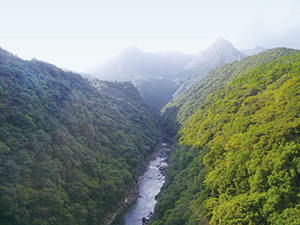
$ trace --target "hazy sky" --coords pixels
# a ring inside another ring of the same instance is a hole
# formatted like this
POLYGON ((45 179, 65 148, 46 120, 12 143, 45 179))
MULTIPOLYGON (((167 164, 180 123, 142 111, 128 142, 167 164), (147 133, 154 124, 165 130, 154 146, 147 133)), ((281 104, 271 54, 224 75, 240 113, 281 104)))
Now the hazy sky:
POLYGON ((36 58, 62 67, 78 71, 82 71, 97 63, 113 56, 124 48, 134 45, 146 52, 154 52, 176 50, 189 54, 196 53, 206 48, 216 39, 221 36, 229 41, 236 47, 251 47, 258 45, 268 48, 281 46, 300 49, 300 0, 294 0, 210 0, 117 0, 28 0, 10 0, 1 2, 0 13, 0 46, 24 59, 36 58))

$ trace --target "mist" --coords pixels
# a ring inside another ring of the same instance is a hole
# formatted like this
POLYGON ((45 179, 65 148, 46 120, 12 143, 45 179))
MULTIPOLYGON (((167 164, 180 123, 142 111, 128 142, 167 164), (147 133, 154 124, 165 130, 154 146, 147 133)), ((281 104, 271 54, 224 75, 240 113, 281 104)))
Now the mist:
POLYGON ((259 46, 267 48, 279 47, 300 48, 300 1, 293 0, 281 1, 277 0, 257 1, 244 1, 230 0, 225 2, 220 0, 204 1, 189 0, 185 1, 160 1, 142 2, 131 0, 125 2, 117 0, 103 3, 95 0, 89 0, 84 2, 62 1, 55 0, 45 3, 34 0, 30 0, 25 3, 18 0, 4 2, 1 7, 0 20, 1 29, 0 46, 24 59, 36 58, 59 66, 77 71, 82 71, 97 63, 113 56, 124 48, 134 45, 146 52, 157 52, 175 50, 188 54, 193 54, 207 48, 219 35, 228 40, 237 48, 259 46))

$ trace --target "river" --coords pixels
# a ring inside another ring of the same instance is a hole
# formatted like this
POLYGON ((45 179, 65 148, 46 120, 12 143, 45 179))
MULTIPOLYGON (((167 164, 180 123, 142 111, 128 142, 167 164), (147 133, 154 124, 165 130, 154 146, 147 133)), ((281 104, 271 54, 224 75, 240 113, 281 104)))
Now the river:
POLYGON ((165 176, 161 169, 167 166, 167 159, 166 152, 170 151, 166 146, 168 145, 163 142, 162 148, 150 162, 147 169, 145 173, 139 177, 138 186, 139 184, 139 196, 136 203, 130 211, 125 215, 124 220, 125 225, 143 225, 143 218, 149 219, 154 211, 155 206, 157 201, 156 202, 155 197, 160 191, 162 186, 165 181, 165 176))

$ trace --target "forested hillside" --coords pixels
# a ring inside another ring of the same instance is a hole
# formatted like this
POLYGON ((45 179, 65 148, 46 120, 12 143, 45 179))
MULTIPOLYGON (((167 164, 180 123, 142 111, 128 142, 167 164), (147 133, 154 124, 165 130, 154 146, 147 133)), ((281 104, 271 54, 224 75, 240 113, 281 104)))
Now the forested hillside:
MULTIPOLYGON (((158 124, 149 111, 138 90, 129 82, 115 82, 86 79, 75 73, 63 71, 53 65, 35 60, 25 61, 0 48, 0 224, 34 224, 38 225, 63 224, 105 224, 109 214, 114 211, 117 204, 125 199, 128 191, 137 179, 140 164, 151 154, 161 136, 158 124)), ((300 85, 300 50, 277 48, 213 69, 202 79, 163 108, 159 121, 169 136, 173 138, 174 144, 172 148, 166 182, 159 196, 153 217, 152 225, 211 224, 300 224, 300 85)), ((165 79, 155 77, 150 80, 146 77, 135 80, 145 94, 144 99, 154 104, 150 106, 157 111, 179 85, 173 80, 173 85, 165 79), (163 94, 159 103, 150 97, 163 94), (166 88, 160 93, 161 85, 166 88)))
POLYGON ((139 165, 150 153, 160 137, 160 133, 157 124, 147 109, 135 87, 130 83, 93 81, 93 86, 79 75, 59 69, 53 65, 35 60, 25 61, 0 48, 0 224, 8 225, 17 224, 60 224, 104 224, 107 215, 111 212, 119 201, 123 201, 127 191, 136 179, 139 165))
POLYGON ((179 139, 171 155, 171 162, 167 175, 167 181, 161 194, 153 217, 153 225, 204 224, 300 224, 299 212, 300 208, 300 116, 300 51, 281 48, 267 51, 234 63, 226 65, 210 72, 215 78, 212 82, 198 83, 190 91, 190 98, 186 99, 189 103, 182 111, 184 125, 179 132, 179 139))
POLYGON ((208 95, 219 88, 222 88, 231 82, 238 77, 244 74, 249 72, 255 68, 260 65, 265 65, 270 62, 279 57, 286 54, 285 51, 289 50, 278 49, 274 49, 269 51, 265 51, 259 54, 252 57, 247 57, 240 61, 229 63, 211 70, 207 74, 207 75, 194 85, 183 93, 175 98, 170 102, 161 110, 161 114, 159 120, 166 132, 174 136, 185 122, 193 115, 200 105, 204 103, 208 95))

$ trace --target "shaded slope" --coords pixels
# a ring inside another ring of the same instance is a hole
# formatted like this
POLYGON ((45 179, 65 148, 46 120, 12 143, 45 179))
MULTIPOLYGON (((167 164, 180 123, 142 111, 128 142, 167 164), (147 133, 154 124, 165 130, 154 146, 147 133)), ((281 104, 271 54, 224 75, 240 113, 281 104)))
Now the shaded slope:
POLYGON ((86 72, 102 80, 117 81, 131 81, 140 92, 142 97, 153 115, 157 116, 161 108, 174 98, 172 96, 181 83, 180 78, 184 75, 180 72, 184 71, 184 67, 192 58, 192 57, 176 51, 153 53, 146 53, 137 48, 132 46, 120 52, 114 57, 96 65, 84 72, 86 72))
POLYGON ((5 51, 0 48, 0 206, 0 224, 104 224, 106 217, 114 208, 117 203, 125 198, 127 190, 132 184, 137 175, 137 169, 140 164, 155 145, 159 137, 159 131, 152 116, 146 108, 137 90, 129 83, 113 83, 94 81, 95 89, 87 80, 76 74, 69 72, 65 72, 52 65, 35 60, 27 61, 22 60, 5 51))
POLYGON ((132 82, 139 91, 140 92, 143 99, 147 105, 147 106, 155 116, 159 115, 161 109, 170 101, 171 101, 173 93, 177 90, 178 86, 179 85, 175 82, 171 80, 162 78, 137 78, 132 81, 132 82))

